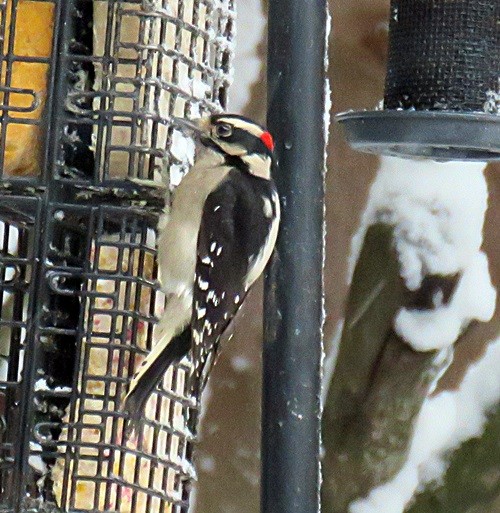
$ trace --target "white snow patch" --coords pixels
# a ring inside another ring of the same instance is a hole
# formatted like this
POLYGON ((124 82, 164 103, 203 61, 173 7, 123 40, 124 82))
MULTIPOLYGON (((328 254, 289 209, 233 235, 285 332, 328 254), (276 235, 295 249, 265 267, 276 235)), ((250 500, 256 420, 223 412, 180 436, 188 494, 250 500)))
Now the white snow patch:
POLYGON ((407 462, 397 475, 390 481, 372 490, 367 498, 357 500, 350 505, 349 513, 402 513, 416 492, 422 489, 426 484, 440 480, 448 466, 447 455, 468 439, 480 436, 483 431, 487 413, 498 404, 500 397, 500 338, 490 344, 483 358, 470 367, 459 389, 453 393, 448 391, 427 399, 424 403, 417 422, 407 462))
POLYGON ((56 388, 55 386, 53 390, 56 392, 66 393, 70 393, 72 390, 72 388, 71 387, 63 386, 57 386, 56 388))
POLYGON ((231 360, 231 364, 233 369, 237 372, 247 372, 252 369, 252 363, 250 359, 242 356, 234 356, 231 360))
POLYGON ((383 156, 378 175, 371 189, 368 205, 363 215, 361 227, 353 239, 350 273, 351 277, 368 227, 378 221, 396 225, 396 244, 406 284, 412 291, 418 289, 425 274, 455 274, 464 268, 469 261, 479 250, 482 240, 482 229, 487 203, 487 188, 483 173, 486 164, 475 162, 453 162, 441 163, 423 160, 409 160, 383 156))
POLYGON ((262 64, 261 57, 257 54, 258 46, 262 41, 264 37, 264 30, 266 23, 266 18, 262 10, 262 5, 261 0, 246 0, 243 2, 239 2, 237 8, 237 25, 236 43, 233 62, 234 72, 234 80, 233 85, 230 89, 228 107, 229 111, 237 112, 241 112, 250 100, 250 88, 258 80, 262 64))
POLYGON ((175 164, 170 166, 170 171, 169 175, 170 179, 170 184, 172 188, 174 188, 179 185, 182 179, 185 175, 187 172, 186 166, 180 165, 175 164))
MULTIPOLYGON (((333 106, 331 85, 328 77, 325 81, 325 108, 324 119, 325 141, 328 143, 330 131, 331 117, 331 111, 333 106)), ((325 148, 325 161, 326 163, 327 151, 328 147, 326 143, 325 148)))
POLYGON ((234 9, 231 4, 230 0, 216 0, 214 4, 215 8, 221 11, 222 16, 228 16, 232 14, 234 9))
POLYGON ((332 27, 332 18, 329 10, 327 7, 326 33, 325 36, 325 67, 326 77, 324 86, 325 88, 325 106, 324 119, 325 141, 325 164, 327 159, 327 153, 331 119, 331 112, 333 107, 331 86, 330 81, 328 78, 329 58, 329 43, 332 27))
POLYGON ((486 181, 483 172, 486 164, 475 162, 455 162, 441 163, 425 160, 409 160, 383 156, 377 177, 372 186, 367 207, 363 215, 361 226, 353 239, 349 275, 350 280, 368 227, 378 222, 394 225, 395 246, 401 266, 401 274, 409 290, 418 290, 425 276, 431 274, 443 275, 460 273, 462 276, 450 303, 444 307, 439 305, 438 297, 435 310, 425 312, 401 310, 396 318, 395 329, 416 350, 439 349, 455 342, 461 330, 473 319, 485 321, 490 319, 494 312, 496 293, 491 284, 486 257, 480 250, 483 237, 482 232, 488 197, 486 181))
POLYGON ((195 143, 193 138, 185 136, 183 133, 178 130, 174 130, 172 134, 172 140, 171 151, 172 155, 185 164, 194 164, 195 148, 195 143))
POLYGON ((216 467, 216 463, 214 457, 211 456, 207 454, 203 455, 198 458, 198 462, 200 470, 206 473, 212 473, 215 471, 216 467))
POLYGON ((35 384, 34 388, 35 392, 45 391, 58 392, 68 393, 72 391, 72 389, 73 388, 64 386, 50 387, 46 379, 47 378, 39 378, 35 383, 35 384))
POLYGON ((171 190, 178 186, 182 179, 189 170, 194 162, 196 145, 194 139, 183 134, 181 131, 174 129, 172 135, 172 141, 170 149, 171 153, 180 163, 170 165, 169 176, 169 183, 171 190))
POLYGON ((439 349, 453 344, 459 336, 462 330, 473 319, 486 322, 490 320, 495 312, 496 296, 496 291, 491 282, 487 257, 483 252, 479 252, 473 258, 460 280, 451 301, 446 305, 439 306, 432 310, 415 310, 401 309, 395 319, 395 331, 404 339, 408 341, 416 351, 425 351, 439 349))
MULTIPOLYGON (((191 78, 187 76, 183 76, 179 82, 179 87, 189 94, 197 99, 201 100, 209 98, 211 87, 205 82, 204 82, 199 78, 191 78)), ((168 45, 163 45, 165 49, 169 50, 168 49, 168 45)))
POLYGON ((43 452, 42 446, 36 442, 30 441, 29 444, 31 452, 35 452, 38 453, 34 455, 32 454, 30 455, 28 461, 29 465, 36 471, 41 474, 46 474, 48 469, 46 464, 38 454, 43 452))
POLYGON ((192 463, 186 459, 174 453, 170 456, 173 463, 178 465, 181 467, 181 471, 189 477, 194 480, 198 479, 197 478, 196 470, 192 463))
POLYGON ((486 100, 483 108, 486 113, 500 115, 500 79, 499 77, 498 82, 497 90, 488 90, 486 93, 486 100))
POLYGON ((44 378, 39 378, 35 383, 35 384, 34 388, 35 392, 42 391, 49 391, 50 389, 50 387, 49 387, 46 379, 44 378))
MULTIPOLYGON (((8 236, 7 247, 2 248, 4 252, 14 256, 18 254, 18 244, 19 230, 15 227, 9 224, 8 229, 8 236)), ((5 282, 13 279, 16 273, 15 267, 6 265, 5 268, 5 282)), ((5 305, 11 297, 13 295, 9 292, 4 290, 2 297, 2 304, 5 305)), ((6 226, 4 222, 0 222, 0 240, 3 240, 5 238, 5 234, 6 226)))

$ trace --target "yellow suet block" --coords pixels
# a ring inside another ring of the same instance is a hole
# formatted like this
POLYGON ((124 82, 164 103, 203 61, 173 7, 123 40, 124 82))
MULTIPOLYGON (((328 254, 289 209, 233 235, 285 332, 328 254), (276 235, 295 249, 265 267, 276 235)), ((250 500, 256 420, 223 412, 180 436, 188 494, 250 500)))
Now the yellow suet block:
POLYGON ((15 57, 11 65, 4 60, 0 76, 0 104, 4 107, 3 116, 7 116, 4 164, 4 175, 31 175, 39 173, 40 137, 41 133, 40 126, 29 124, 31 120, 40 120, 46 99, 49 64, 42 62, 24 62, 16 59, 25 57, 36 58, 49 58, 51 54, 54 22, 54 3, 50 2, 22 0, 16 1, 13 14, 13 0, 7 0, 5 9, 0 16, 6 16, 5 31, 2 49, 3 56, 7 55, 11 46, 15 57), (15 120, 28 120, 28 124, 23 124, 15 120), (13 89, 21 90, 13 93, 13 89))

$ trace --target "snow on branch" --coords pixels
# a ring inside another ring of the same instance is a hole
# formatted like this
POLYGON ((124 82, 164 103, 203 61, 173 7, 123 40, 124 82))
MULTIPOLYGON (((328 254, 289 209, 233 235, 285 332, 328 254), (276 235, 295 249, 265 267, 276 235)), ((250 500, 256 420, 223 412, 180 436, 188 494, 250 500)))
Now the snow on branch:
POLYGON ((404 466, 392 480, 372 490, 368 497, 351 503, 348 513, 402 513, 410 502, 416 492, 421 490, 428 483, 440 481, 448 466, 447 455, 468 439, 481 436, 487 417, 487 413, 500 401, 500 338, 491 343, 481 359, 470 367, 459 389, 452 392, 448 391, 426 399, 418 418, 408 458, 404 466))
POLYGON ((445 303, 438 292, 433 298, 434 308, 427 310, 402 308, 396 317, 394 326, 397 333, 416 350, 423 351, 439 349, 453 344, 463 329, 473 320, 488 321, 493 316, 496 300, 496 291, 491 283, 486 255, 481 251, 484 218, 487 207, 488 192, 484 174, 485 163, 457 162, 441 163, 425 160, 407 160, 389 157, 383 157, 378 175, 371 189, 368 205, 363 217, 361 226, 353 241, 350 274, 351 278, 367 230, 370 225, 380 222, 394 226, 394 243, 406 287, 411 291, 418 291, 426 275, 459 276, 459 282, 449 302, 445 303))

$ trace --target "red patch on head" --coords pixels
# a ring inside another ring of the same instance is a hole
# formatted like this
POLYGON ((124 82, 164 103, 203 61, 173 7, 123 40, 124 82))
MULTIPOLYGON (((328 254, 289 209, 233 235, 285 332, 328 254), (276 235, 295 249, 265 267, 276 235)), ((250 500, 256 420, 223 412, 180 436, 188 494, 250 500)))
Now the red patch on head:
POLYGON ((270 151, 274 151, 274 141, 272 135, 268 132, 267 131, 262 134, 260 138, 261 140, 270 151))

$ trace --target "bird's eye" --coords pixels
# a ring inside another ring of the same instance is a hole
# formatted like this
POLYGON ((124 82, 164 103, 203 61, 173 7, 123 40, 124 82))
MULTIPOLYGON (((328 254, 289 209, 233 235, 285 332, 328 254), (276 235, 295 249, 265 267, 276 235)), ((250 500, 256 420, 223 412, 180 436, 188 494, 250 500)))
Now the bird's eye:
POLYGON ((233 132, 233 129, 231 125, 225 123, 221 123, 216 126, 216 135, 219 137, 223 138, 227 138, 231 136, 233 132))

